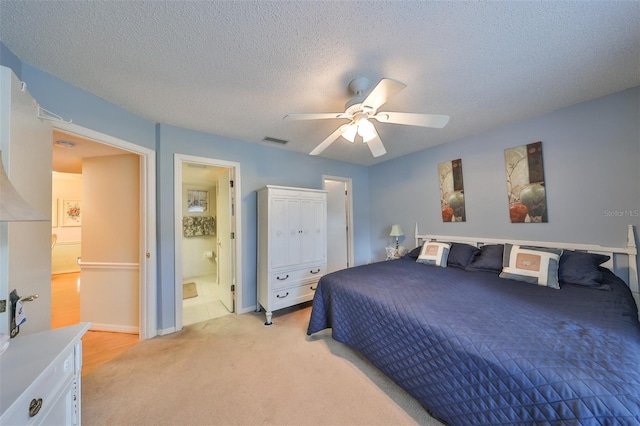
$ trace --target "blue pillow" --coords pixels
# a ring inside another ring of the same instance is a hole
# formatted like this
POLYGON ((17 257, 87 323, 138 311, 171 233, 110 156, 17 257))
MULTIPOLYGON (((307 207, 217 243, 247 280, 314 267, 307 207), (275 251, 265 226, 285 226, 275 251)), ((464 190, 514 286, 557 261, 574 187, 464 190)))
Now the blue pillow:
POLYGON ((575 284, 590 287, 599 287, 603 277, 602 273, 598 269, 599 265, 609 260, 610 256, 599 254, 575 251, 565 251, 560 259, 559 270, 559 281, 562 283, 575 284))
POLYGON ((417 259, 419 256, 422 249, 422 246, 418 246, 405 255, 406 258, 410 258, 417 259))
POLYGON ((503 256, 504 244, 496 244, 494 245, 484 245, 479 248, 479 252, 470 264, 465 267, 465 270, 472 271, 486 271, 499 273, 502 271, 503 263, 503 256))
POLYGON ((460 243, 451 243, 450 249, 447 262, 447 266, 463 269, 471 263, 480 252, 480 249, 474 246, 468 244, 460 243))

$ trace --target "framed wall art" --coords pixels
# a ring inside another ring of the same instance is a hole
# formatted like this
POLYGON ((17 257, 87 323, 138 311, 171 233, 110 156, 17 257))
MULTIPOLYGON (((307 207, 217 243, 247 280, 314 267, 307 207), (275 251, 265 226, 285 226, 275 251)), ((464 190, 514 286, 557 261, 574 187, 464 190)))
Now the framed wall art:
POLYGON ((204 236, 215 235, 215 220, 213 217, 205 216, 197 216, 193 217, 183 217, 183 237, 191 237, 204 236))
POLYGON ((81 201, 77 200, 62 200, 62 211, 61 226, 81 226, 82 222, 81 217, 82 210, 81 205, 81 201))
POLYGON ((466 220, 462 167, 461 159, 451 161, 438 164, 441 210, 443 222, 465 222, 466 220))
POLYGON ((205 190, 195 189, 187 189, 187 212, 192 213, 203 213, 209 211, 209 191, 205 190))
POLYGON ((544 223, 548 222, 547 213, 546 190, 544 175, 542 148, 542 141, 507 149, 504 151, 510 219, 512 223, 544 223))

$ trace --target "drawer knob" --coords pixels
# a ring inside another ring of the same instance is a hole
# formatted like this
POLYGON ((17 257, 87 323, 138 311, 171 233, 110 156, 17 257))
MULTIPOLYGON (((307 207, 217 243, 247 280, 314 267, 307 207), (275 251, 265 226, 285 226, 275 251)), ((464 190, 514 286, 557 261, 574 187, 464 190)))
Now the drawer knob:
POLYGON ((316 269, 318 270, 313 271, 315 270, 311 270, 310 272, 311 274, 315 274, 319 273, 321 269, 316 269))
POLYGON ((310 288, 313 292, 314 291, 317 289, 317 285, 316 287, 312 286, 310 286, 310 288))
POLYGON ((33 417, 38 414, 42 406, 43 402, 42 398, 38 398, 37 400, 33 398, 29 406, 29 417, 33 417))
POLYGON ((282 277, 278 276, 276 277, 278 281, 279 280, 285 280, 289 278, 289 277, 288 273, 286 276, 282 277))
POLYGON ((286 294, 282 296, 279 294, 276 295, 277 298, 286 298, 289 294, 289 292, 286 293, 286 294))

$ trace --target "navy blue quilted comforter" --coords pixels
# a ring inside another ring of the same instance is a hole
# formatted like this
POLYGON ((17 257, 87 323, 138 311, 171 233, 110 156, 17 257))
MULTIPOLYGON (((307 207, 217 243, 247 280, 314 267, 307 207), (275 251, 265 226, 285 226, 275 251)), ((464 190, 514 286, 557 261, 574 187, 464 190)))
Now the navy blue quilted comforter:
POLYGON ((417 400, 436 417, 451 425, 522 424, 640 424, 640 331, 635 304, 627 287, 611 273, 605 273, 605 282, 611 285, 612 291, 603 291, 565 284, 560 290, 499 278, 497 274, 436 267, 417 263, 412 259, 399 259, 349 269, 326 275, 321 280, 314 299, 308 335, 331 327, 333 338, 357 350, 417 400))

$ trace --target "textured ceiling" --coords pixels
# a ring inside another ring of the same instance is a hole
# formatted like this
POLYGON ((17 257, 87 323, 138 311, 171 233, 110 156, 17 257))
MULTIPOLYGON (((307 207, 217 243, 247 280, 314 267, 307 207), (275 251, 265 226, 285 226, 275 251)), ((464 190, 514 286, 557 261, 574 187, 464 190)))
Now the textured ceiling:
POLYGON ((342 112, 350 96, 347 85, 354 77, 365 76, 374 84, 384 76, 404 81, 409 86, 390 100, 382 110, 451 115, 450 123, 443 130, 375 123, 389 154, 374 160, 366 146, 339 139, 321 155, 366 166, 638 85, 640 85, 640 1, 504 2, 346 1, 116 1, 0 1, 0 39, 19 59, 149 120, 258 143, 266 136, 288 140, 284 148, 307 154, 344 121, 330 120, 289 122, 281 119, 287 113, 316 112, 342 112))

